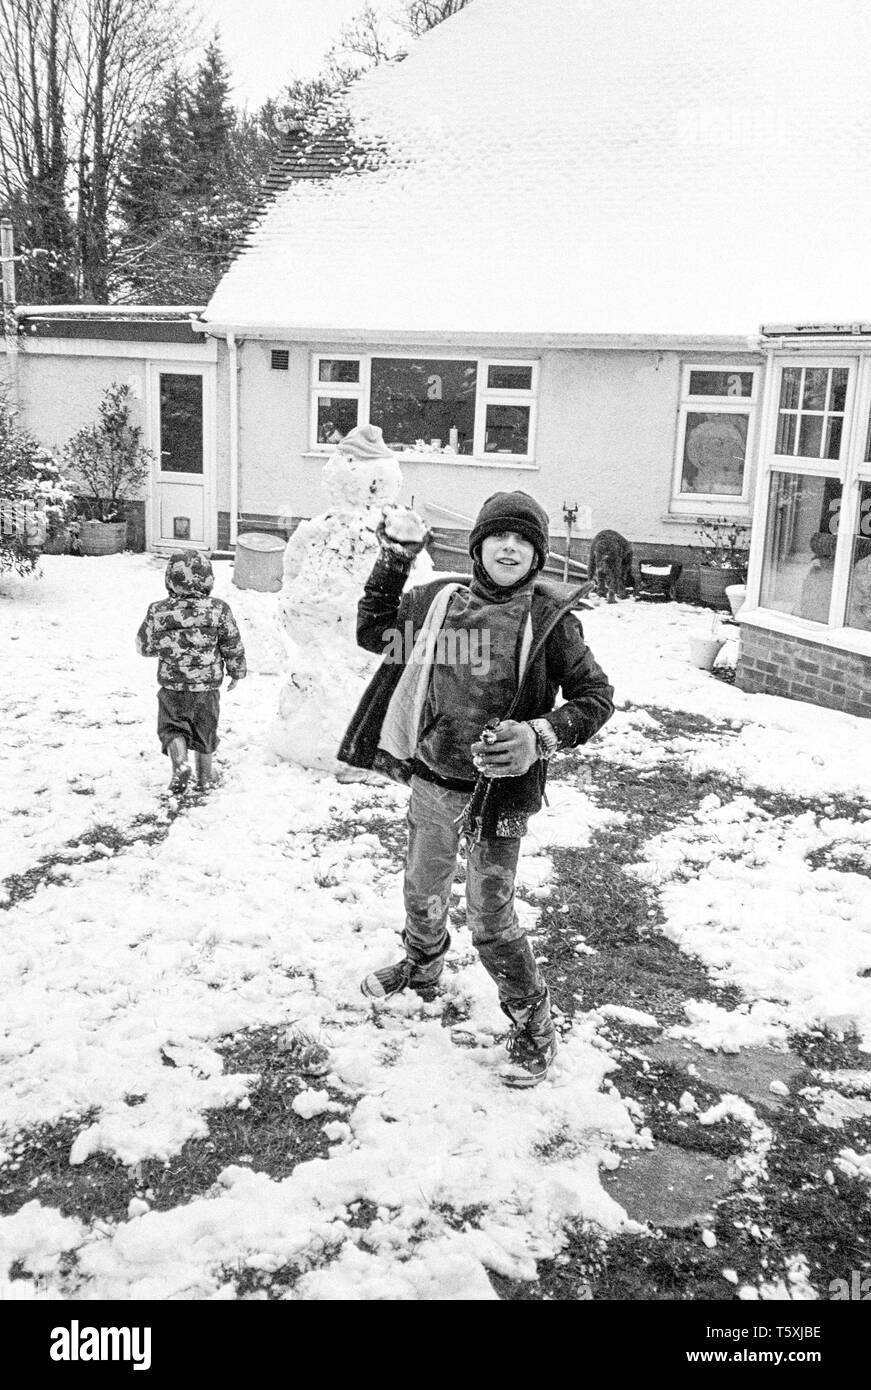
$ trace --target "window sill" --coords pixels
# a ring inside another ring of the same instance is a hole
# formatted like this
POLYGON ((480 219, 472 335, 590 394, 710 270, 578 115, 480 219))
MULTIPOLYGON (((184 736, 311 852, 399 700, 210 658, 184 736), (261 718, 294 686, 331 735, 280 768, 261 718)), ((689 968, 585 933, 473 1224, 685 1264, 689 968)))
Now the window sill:
POLYGON ((749 525, 752 518, 749 510, 735 511, 728 511, 721 508, 717 513, 711 513, 709 518, 703 511, 685 512, 670 512, 660 515, 661 523, 696 527, 700 517, 704 520, 713 520, 715 516, 723 516, 736 523, 749 525))
MULTIPOLYGON (((408 463, 436 464, 467 468, 471 467, 512 470, 540 471, 539 465, 530 459, 512 459, 499 455, 480 457, 464 455, 447 455, 440 453, 409 452, 395 455, 401 466, 408 463)), ((319 459, 325 462, 336 450, 309 450, 302 455, 307 459, 319 459)))
POLYGON ((738 624, 791 636, 826 647, 871 657, 871 632, 849 627, 835 628, 822 627, 809 621, 775 611, 756 608, 746 613, 742 611, 736 618, 738 624))

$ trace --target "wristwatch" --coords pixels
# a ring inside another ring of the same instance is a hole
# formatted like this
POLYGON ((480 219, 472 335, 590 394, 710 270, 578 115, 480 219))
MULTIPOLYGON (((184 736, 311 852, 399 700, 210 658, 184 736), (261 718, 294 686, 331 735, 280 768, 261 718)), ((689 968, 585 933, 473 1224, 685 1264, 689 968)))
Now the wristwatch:
POLYGON ((537 718, 528 721, 535 734, 538 754, 539 758, 547 760, 559 749, 559 739, 551 723, 546 718, 537 718))

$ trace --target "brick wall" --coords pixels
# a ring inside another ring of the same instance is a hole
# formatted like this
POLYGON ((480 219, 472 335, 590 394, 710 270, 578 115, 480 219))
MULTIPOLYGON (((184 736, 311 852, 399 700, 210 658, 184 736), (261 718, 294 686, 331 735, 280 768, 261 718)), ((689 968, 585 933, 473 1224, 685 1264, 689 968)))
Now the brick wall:
POLYGON ((871 657, 836 649, 783 633, 742 625, 735 683, 741 690, 786 696, 871 719, 871 657))

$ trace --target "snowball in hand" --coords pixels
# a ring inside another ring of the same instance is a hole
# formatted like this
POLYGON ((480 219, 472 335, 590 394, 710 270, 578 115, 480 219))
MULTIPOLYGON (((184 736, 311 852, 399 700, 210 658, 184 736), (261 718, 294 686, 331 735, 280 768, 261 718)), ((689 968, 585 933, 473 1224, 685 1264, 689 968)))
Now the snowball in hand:
POLYGON ((422 545, 427 538, 427 527, 421 517, 411 509, 397 504, 383 508, 384 534, 388 540, 403 544, 412 543, 422 545))

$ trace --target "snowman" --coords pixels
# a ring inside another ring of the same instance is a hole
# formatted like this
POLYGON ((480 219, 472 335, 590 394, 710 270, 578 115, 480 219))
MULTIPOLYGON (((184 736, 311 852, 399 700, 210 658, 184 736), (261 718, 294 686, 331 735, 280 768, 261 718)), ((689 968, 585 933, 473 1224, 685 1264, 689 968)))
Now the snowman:
MULTIPOLYGON (((358 426, 339 442, 323 469, 322 483, 331 504, 328 511, 300 523, 286 546, 282 588, 278 603, 278 618, 287 658, 273 742, 277 754, 291 762, 347 777, 349 770, 334 756, 348 722, 380 658, 356 646, 356 607, 379 550, 378 527, 390 541, 420 540, 427 533, 423 521, 408 508, 396 504, 403 479, 396 456, 385 444, 379 426, 358 426)), ((407 583, 416 584, 428 579, 434 566, 424 549, 417 556, 407 583)))

